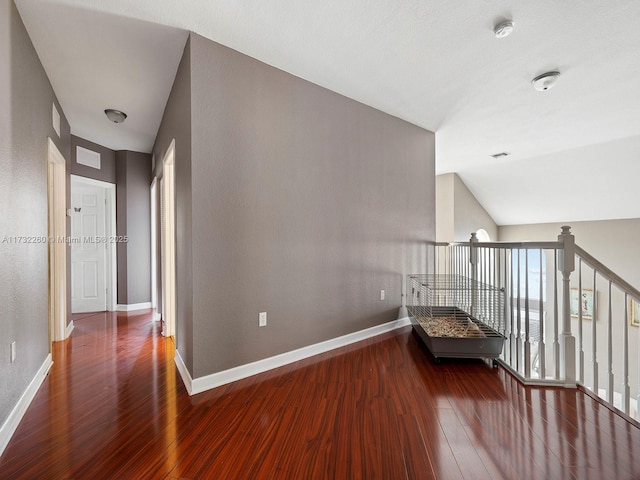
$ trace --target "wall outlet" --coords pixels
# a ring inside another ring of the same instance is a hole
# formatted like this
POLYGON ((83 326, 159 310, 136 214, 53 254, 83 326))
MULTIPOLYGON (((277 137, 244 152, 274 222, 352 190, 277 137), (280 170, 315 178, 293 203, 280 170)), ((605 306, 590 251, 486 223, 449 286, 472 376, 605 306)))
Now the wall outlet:
POLYGON ((15 361, 16 357, 16 342, 14 341, 10 343, 10 363, 12 363, 15 361))
POLYGON ((380 290, 380 299, 381 301, 385 300, 385 290, 380 290))
POLYGON ((263 327, 267 325, 267 312, 260 312, 259 315, 259 327, 263 327))

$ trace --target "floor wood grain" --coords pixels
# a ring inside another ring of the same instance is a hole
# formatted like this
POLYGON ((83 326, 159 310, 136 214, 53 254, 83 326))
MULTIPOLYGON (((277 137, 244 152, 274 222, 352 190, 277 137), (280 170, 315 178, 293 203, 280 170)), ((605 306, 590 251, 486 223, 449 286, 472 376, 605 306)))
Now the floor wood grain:
POLYGON ((54 345, 54 366, 0 460, 0 479, 384 479, 568 479, 640 479, 640 430, 581 391, 556 388, 526 388, 504 371, 475 360, 445 361, 437 366, 408 327, 191 397, 187 395, 174 364, 173 342, 160 336, 159 325, 151 321, 151 313, 101 313, 76 316, 72 338, 54 345))

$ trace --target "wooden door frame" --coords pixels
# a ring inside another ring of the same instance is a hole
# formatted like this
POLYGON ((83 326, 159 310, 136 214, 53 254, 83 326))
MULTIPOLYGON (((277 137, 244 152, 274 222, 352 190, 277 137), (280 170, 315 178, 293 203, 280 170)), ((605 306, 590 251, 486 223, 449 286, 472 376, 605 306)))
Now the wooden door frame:
POLYGON ((66 160, 49 136, 47 162, 48 180, 48 258, 49 270, 48 274, 49 288, 48 302, 49 306, 49 336, 51 342, 66 339, 71 332, 73 323, 67 324, 67 257, 66 250, 67 246, 66 221, 66 160))
POLYGON ((172 141, 163 158, 163 169, 161 181, 160 194, 163 198, 162 204, 165 216, 161 236, 162 277, 161 281, 163 309, 162 307, 163 335, 168 337, 175 336, 176 328, 177 297, 176 290, 176 259, 175 194, 175 140, 172 141))

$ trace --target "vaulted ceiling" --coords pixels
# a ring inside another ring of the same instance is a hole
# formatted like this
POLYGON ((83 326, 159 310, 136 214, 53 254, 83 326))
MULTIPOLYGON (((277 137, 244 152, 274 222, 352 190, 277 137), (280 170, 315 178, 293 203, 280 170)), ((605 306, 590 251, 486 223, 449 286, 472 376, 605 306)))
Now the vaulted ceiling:
POLYGON ((75 134, 112 148, 150 151, 174 77, 188 29, 293 74, 435 132, 437 173, 457 172, 498 224, 510 224, 640 217, 637 189, 640 167, 640 4, 635 0, 535 0, 467 0, 449 1, 327 0, 323 1, 277 0, 192 0, 186 3, 169 0, 16 0, 20 13, 75 134), (557 85, 546 93, 533 90, 530 79, 550 69, 562 72, 557 85), (499 40, 492 35, 495 23, 507 17, 515 22, 514 33, 499 40), (117 108, 130 115, 123 125, 110 124, 103 115, 104 108, 117 108), (489 155, 509 151, 508 157, 496 160, 489 155))

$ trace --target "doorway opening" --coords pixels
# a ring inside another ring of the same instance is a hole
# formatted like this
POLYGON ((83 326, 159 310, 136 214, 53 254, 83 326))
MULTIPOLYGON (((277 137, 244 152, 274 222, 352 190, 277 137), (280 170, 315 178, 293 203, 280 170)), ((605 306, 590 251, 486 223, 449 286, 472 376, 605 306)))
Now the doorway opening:
POLYGON ((73 323, 67 324, 67 279, 66 236, 66 161, 50 137, 48 139, 48 216, 49 298, 49 332, 50 342, 64 340, 69 336, 73 327, 73 323))
POLYGON ((71 235, 69 239, 71 255, 71 297, 72 313, 79 313, 117 310, 116 218, 116 185, 72 174, 71 179, 71 235))

